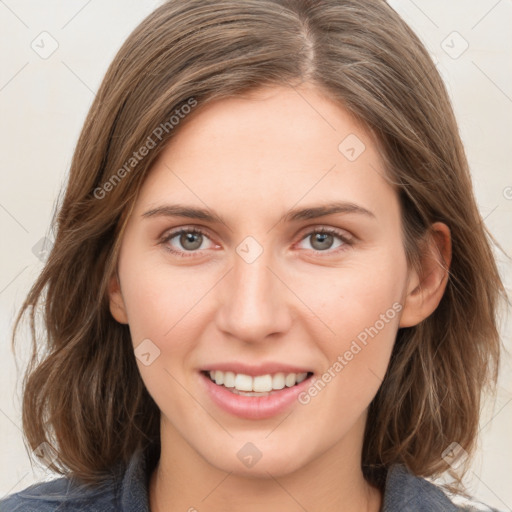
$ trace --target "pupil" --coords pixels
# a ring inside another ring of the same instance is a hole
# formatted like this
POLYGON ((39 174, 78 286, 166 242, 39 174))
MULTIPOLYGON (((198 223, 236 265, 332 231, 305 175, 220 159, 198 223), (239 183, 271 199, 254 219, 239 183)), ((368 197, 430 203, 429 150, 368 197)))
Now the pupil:
POLYGON ((201 244, 200 238, 198 244, 198 239, 201 235, 200 234, 192 233, 186 233, 182 235, 183 239, 182 242, 182 246, 191 250, 193 249, 197 249, 201 244), (192 246, 186 245, 190 243, 192 244, 192 246), (194 238, 196 238, 195 242, 194 238))
POLYGON ((317 233, 316 235, 317 239, 316 242, 317 240, 320 244, 320 248, 329 248, 331 244, 327 243, 328 244, 325 243, 326 239, 332 238, 332 235, 331 235, 327 233, 317 233))

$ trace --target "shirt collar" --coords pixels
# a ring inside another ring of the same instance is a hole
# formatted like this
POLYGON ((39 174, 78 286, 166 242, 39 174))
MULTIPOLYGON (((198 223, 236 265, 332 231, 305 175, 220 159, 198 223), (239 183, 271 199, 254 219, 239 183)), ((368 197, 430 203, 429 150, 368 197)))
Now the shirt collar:
POLYGON ((123 475, 119 491, 119 497, 121 506, 120 508, 122 512, 149 512, 149 480, 151 468, 149 468, 149 456, 148 451, 138 450, 132 457, 123 475))
MULTIPOLYGON (((413 475, 404 465, 396 464, 391 466, 387 474, 383 500, 382 512, 405 512, 409 511, 420 512, 457 512, 458 508, 454 505, 438 486, 420 477, 413 475)), ((149 453, 140 450, 134 454, 127 467, 120 484, 119 495, 122 512, 149 512, 149 477, 156 461, 149 453)))
POLYGON ((383 501, 382 512, 412 511, 417 512, 456 512, 458 509, 449 499, 438 486, 420 477, 413 475, 403 464, 395 464, 390 467, 387 476, 383 501))

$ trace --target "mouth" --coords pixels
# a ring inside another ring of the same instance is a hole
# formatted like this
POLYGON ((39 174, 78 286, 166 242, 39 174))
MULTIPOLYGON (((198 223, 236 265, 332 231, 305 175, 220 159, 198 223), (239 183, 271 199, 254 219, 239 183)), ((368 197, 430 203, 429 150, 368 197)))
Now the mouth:
POLYGON ((214 370, 202 370, 201 373, 213 383, 217 386, 226 390, 236 395, 247 397, 263 397, 282 393, 289 388, 295 388, 313 376, 313 372, 290 373, 278 372, 252 376, 250 375, 228 371, 214 370))
POLYGON ((199 368, 200 385, 213 406, 229 414, 245 420, 265 420, 286 413, 292 408, 296 408, 303 403, 298 399, 312 383, 315 374, 308 366, 287 364, 281 361, 272 361, 268 360, 257 365, 236 361, 211 363, 209 367, 199 368))

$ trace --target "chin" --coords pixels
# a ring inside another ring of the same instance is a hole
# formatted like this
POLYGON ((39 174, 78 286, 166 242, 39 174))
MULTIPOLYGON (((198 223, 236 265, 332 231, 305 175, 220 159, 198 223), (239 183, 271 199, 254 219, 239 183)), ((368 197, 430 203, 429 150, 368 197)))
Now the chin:
POLYGON ((219 458, 219 449, 212 453, 204 454, 203 457, 213 466, 222 471, 246 478, 268 479, 270 476, 281 477, 294 473, 308 463, 308 458, 304 451, 303 447, 297 446, 279 447, 271 446, 263 441, 247 441, 235 442, 233 448, 223 450, 225 454, 219 458), (234 456, 229 456, 230 452, 234 456))

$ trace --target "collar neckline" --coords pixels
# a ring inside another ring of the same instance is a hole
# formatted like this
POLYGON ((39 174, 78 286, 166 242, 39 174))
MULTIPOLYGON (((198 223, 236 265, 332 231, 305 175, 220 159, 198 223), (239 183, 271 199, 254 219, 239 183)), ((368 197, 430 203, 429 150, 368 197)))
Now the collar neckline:
MULTIPOLYGON (((413 475, 404 464, 394 464, 389 469, 386 476, 381 512, 395 512, 401 510, 409 510, 414 508, 415 512, 431 512, 435 511, 452 512, 457 512, 458 508, 449 499, 439 487, 423 478, 413 475)), ((158 452, 154 447, 144 450, 138 450, 132 457, 125 471, 120 485, 119 494, 121 509, 126 512, 149 512, 149 480, 158 460, 158 452)))

